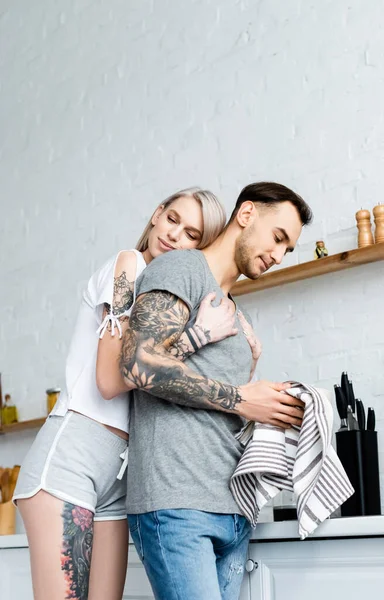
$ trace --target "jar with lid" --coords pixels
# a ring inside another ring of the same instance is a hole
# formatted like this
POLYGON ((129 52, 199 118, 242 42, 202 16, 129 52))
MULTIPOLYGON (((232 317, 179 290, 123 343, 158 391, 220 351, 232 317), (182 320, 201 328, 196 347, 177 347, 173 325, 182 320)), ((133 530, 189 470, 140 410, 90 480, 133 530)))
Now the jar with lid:
POLYGON ((50 388, 46 390, 47 398, 47 414, 49 415, 55 405, 61 391, 61 389, 57 387, 53 387, 55 388, 50 388))

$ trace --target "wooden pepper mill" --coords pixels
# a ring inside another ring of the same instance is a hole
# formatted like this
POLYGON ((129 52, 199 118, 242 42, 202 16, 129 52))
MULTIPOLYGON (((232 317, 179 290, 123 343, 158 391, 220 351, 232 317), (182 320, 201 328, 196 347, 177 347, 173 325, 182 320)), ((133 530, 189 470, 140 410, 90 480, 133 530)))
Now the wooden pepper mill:
POLYGON ((384 242, 384 204, 379 204, 373 208, 373 211, 375 223, 375 243, 384 242))
POLYGON ((356 212, 356 217, 358 232, 358 248, 369 246, 374 244, 374 240, 371 228, 370 211, 362 209, 356 212))

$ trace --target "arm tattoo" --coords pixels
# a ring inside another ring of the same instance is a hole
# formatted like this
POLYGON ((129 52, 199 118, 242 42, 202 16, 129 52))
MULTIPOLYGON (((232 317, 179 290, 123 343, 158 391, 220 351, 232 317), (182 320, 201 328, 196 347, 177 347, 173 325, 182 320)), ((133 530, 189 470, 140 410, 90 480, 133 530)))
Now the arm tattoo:
POLYGON ((134 309, 131 315, 130 329, 138 336, 145 340, 152 339, 155 344, 163 343, 166 349, 179 339, 184 327, 184 325, 188 318, 188 310, 184 304, 175 296, 167 292, 157 292, 144 295, 135 305, 134 309))
POLYGON ((211 342, 211 334, 209 329, 204 329, 198 324, 194 324, 194 329, 202 345, 205 345, 211 342))
POLYGON ((187 342, 184 338, 184 333, 168 350, 169 355, 180 361, 184 361, 191 355, 195 352, 193 347, 189 346, 187 342))
POLYGON ((184 303, 168 292, 155 291, 141 296, 134 306, 131 316, 129 328, 124 335, 120 364, 122 375, 130 389, 142 389, 155 396, 183 405, 198 408, 233 411, 242 400, 238 387, 202 377, 179 361, 169 352, 169 348, 178 342, 189 316, 188 310, 184 303))
POLYGON ((114 278, 113 305, 113 312, 116 316, 125 312, 130 309, 133 303, 134 291, 134 282, 129 282, 127 279, 125 270, 119 276, 114 278))
MULTIPOLYGON (((114 278, 114 286, 112 306, 112 311, 115 316, 119 317, 120 323, 129 321, 129 316, 120 316, 130 309, 133 303, 134 295, 134 282, 130 282, 127 280, 125 271, 123 271, 120 276, 114 278)), ((103 319, 108 314, 111 312, 111 308, 108 303, 104 303, 103 319)), ((112 329, 112 324, 110 320, 105 328, 111 333, 112 329)))

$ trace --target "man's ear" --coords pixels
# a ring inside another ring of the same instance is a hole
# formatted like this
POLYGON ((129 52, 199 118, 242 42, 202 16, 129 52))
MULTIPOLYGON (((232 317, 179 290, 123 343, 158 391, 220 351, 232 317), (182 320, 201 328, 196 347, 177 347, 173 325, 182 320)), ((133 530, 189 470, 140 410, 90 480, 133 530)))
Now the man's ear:
POLYGON ((156 210, 153 215, 151 220, 151 224, 154 226, 157 222, 164 209, 164 205, 160 205, 156 210))
POLYGON ((252 201, 244 201, 241 205, 236 215, 237 223, 243 228, 247 227, 250 224, 257 218, 258 214, 257 209, 255 205, 252 201))

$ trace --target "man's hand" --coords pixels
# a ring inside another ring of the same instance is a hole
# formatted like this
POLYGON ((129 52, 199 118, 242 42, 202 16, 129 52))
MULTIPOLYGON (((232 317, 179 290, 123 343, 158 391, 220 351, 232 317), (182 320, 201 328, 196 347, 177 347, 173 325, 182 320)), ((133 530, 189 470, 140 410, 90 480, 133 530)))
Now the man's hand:
POLYGON ((289 389, 290 384, 274 383, 266 381, 259 381, 238 387, 242 400, 240 404, 238 404, 236 412, 246 419, 285 428, 291 427, 292 425, 301 426, 305 404, 300 400, 284 393, 284 390, 289 389))

